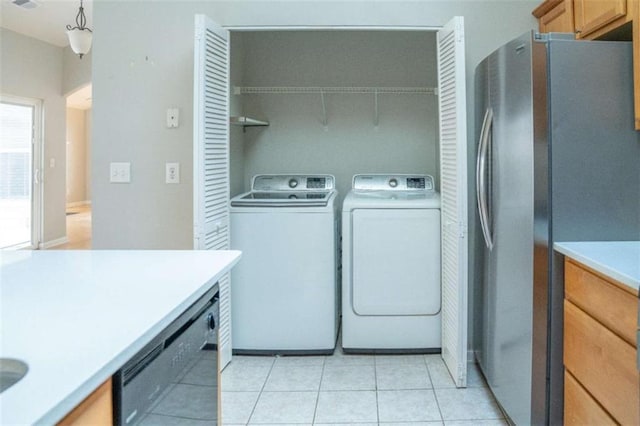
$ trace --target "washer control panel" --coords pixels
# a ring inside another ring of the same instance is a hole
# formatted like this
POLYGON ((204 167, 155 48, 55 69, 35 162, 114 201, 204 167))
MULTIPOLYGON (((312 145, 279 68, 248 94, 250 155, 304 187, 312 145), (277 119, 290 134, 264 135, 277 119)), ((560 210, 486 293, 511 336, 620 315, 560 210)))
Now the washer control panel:
POLYGON ((383 190, 390 191, 434 191, 434 181, 432 176, 428 175, 393 175, 373 174, 371 175, 355 175, 353 178, 353 189, 365 191, 379 191, 383 190))
POLYGON ((252 191, 290 191, 294 189, 297 191, 325 191, 335 189, 335 178, 330 175, 257 175, 253 177, 252 191))

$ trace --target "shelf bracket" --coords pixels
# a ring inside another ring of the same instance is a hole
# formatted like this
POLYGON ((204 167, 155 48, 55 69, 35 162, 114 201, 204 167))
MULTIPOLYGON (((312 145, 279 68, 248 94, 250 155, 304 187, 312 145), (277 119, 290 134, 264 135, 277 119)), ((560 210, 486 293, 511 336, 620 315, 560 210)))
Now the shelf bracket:
POLYGON ((378 99, 378 92, 376 89, 374 92, 374 126, 377 127, 378 127, 379 122, 379 118, 378 99))
POLYGON ((320 91, 321 100, 322 108, 322 123, 325 128, 326 128, 328 124, 326 106, 324 91, 320 91))

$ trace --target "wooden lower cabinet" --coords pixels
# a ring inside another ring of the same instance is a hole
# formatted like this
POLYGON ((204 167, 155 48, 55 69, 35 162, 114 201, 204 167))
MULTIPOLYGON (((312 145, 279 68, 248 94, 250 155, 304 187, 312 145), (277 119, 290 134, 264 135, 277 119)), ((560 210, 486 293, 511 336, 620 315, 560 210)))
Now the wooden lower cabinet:
POLYGON ((571 426, 598 425, 606 426, 607 425, 617 425, 615 421, 602 407, 581 385, 570 373, 565 370, 564 379, 564 425, 571 426))
POLYGON ((563 358, 565 369, 565 391, 564 416, 566 424, 609 424, 603 420, 610 419, 622 425, 640 425, 640 377, 637 366, 636 332, 637 328, 638 296, 620 284, 599 275, 583 265, 567 259, 565 263, 565 294, 564 309, 563 358), (634 317, 625 319, 630 315, 634 317))
POLYGON ((60 426, 109 426, 113 425, 113 409, 112 386, 112 381, 110 377, 107 381, 100 386, 63 419, 57 424, 60 426))

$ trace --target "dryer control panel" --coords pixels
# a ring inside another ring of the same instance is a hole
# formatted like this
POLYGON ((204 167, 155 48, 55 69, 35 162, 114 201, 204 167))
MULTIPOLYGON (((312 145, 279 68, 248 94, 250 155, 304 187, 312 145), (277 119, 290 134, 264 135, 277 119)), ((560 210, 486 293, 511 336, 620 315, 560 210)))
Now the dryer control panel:
POLYGON ((432 176, 428 175, 393 175, 373 174, 371 175, 355 175, 353 179, 353 189, 363 191, 371 190, 372 191, 434 191, 434 181, 432 176))

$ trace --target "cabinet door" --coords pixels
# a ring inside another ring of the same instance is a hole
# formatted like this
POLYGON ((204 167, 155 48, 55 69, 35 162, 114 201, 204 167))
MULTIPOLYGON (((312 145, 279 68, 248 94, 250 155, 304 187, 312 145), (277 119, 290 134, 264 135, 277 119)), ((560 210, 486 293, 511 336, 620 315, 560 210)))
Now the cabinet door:
POLYGON ((57 426, 81 426, 85 425, 100 426, 109 426, 113 424, 112 381, 110 377, 107 381, 100 386, 64 418, 59 422, 57 426))
POLYGON ((622 424, 636 425, 640 423, 639 398, 639 378, 636 361, 636 348, 630 345, 579 308, 565 299, 564 308, 564 362, 566 370, 580 382, 586 390, 614 419, 622 424))
POLYGON ((539 10, 534 11, 534 16, 539 17, 539 31, 544 33, 555 32, 567 32, 574 33, 573 0, 563 0, 547 11, 540 11, 544 14, 540 15, 535 13, 539 10))
POLYGON ((611 22, 619 18, 626 16, 627 10, 627 0, 574 0, 575 25, 575 29, 581 39, 611 22))

